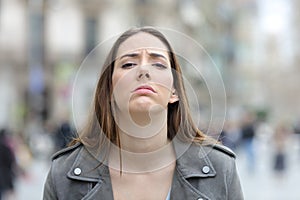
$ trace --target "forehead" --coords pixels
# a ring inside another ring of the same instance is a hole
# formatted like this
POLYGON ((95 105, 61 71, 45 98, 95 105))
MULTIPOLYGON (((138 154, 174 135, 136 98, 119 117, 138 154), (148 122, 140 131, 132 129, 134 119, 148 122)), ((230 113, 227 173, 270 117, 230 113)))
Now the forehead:
POLYGON ((166 55, 168 52, 168 50, 164 43, 158 38, 148 33, 141 32, 132 36, 127 39, 120 45, 118 50, 117 53, 117 57, 129 52, 132 52, 138 50, 147 49, 164 52, 166 55))

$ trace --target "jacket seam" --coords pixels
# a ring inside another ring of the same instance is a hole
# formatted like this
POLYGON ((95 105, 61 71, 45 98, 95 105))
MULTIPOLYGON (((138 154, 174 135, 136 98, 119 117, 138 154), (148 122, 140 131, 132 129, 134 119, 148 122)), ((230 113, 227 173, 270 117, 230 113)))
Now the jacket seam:
MULTIPOLYGON (((208 154, 203 157, 205 161, 210 167, 212 171, 210 174, 212 175, 210 176, 215 176, 217 172, 216 172, 215 168, 214 168, 212 163, 211 162, 209 158, 209 155, 208 154)), ((205 153, 206 153, 203 148, 201 146, 200 148, 200 152, 201 150, 203 154, 203 150, 204 152, 205 153)))
POLYGON ((178 177, 179 181, 185 184, 189 187, 190 191, 195 194, 199 197, 199 196, 205 198, 205 199, 209 199, 208 197, 196 188, 189 183, 177 167, 178 177))
POLYGON ((55 160, 56 159, 62 155, 68 153, 70 151, 75 149, 81 145, 81 143, 76 143, 75 145, 67 147, 58 151, 51 156, 51 160, 55 160))
POLYGON ((95 186, 89 191, 88 191, 82 199, 83 200, 87 199, 94 195, 95 193, 99 191, 100 188, 104 186, 102 186, 103 184, 103 180, 99 180, 95 186))
POLYGON ((233 175, 235 165, 234 163, 235 161, 233 157, 231 157, 230 162, 231 165, 229 175, 229 179, 230 177, 229 183, 226 189, 227 195, 227 200, 229 196, 229 189, 231 186, 234 178, 233 175))
POLYGON ((99 178, 97 177, 98 178, 91 177, 81 176, 77 176, 73 175, 73 171, 72 171, 75 167, 79 167, 76 164, 80 163, 77 161, 79 160, 81 155, 84 150, 84 148, 80 148, 78 153, 74 161, 71 166, 69 171, 67 173, 67 177, 73 180, 85 181, 90 182, 99 182, 99 178))
POLYGON ((59 198, 57 198, 57 194, 56 181, 54 175, 55 174, 54 171, 56 168, 55 166, 54 168, 54 165, 56 161, 54 160, 50 170, 51 170, 51 181, 54 192, 57 199, 59 198), (55 185, 54 183, 55 180, 55 185))

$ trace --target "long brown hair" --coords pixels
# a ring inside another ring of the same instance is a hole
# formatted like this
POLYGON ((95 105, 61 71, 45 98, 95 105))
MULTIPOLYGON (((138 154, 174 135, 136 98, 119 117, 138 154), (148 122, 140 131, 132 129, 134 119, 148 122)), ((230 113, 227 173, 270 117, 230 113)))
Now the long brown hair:
POLYGON ((118 49, 123 42, 130 37, 138 33, 143 32, 150 34, 158 38, 167 48, 170 60, 174 82, 174 87, 179 98, 179 101, 168 105, 168 117, 167 121, 168 133, 168 139, 172 140, 176 136, 183 141, 197 143, 201 143, 208 138, 204 133, 199 130, 193 121, 191 116, 183 81, 181 68, 175 54, 168 41, 162 33, 151 27, 144 27, 140 28, 136 28, 130 29, 125 32, 117 39, 109 53, 104 63, 103 69, 96 88, 92 110, 90 114, 89 121, 83 129, 76 141, 79 141, 84 144, 89 146, 98 148, 110 142, 120 147, 120 140, 116 123, 113 116, 112 103, 111 99, 113 90, 112 85, 112 76, 118 49))

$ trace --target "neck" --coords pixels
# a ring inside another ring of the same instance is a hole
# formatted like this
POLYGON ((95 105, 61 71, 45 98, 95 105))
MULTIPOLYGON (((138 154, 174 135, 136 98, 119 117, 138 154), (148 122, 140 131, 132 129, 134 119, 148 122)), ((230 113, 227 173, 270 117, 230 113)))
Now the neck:
MULTIPOLYGON (((167 132, 167 125, 165 124, 162 128, 162 129, 155 133, 148 132, 150 131, 141 129, 134 133, 124 133, 126 132, 120 130, 119 132, 120 136, 121 148, 126 151, 128 151, 134 153, 146 153, 156 151, 163 147, 168 143, 167 132)), ((146 129, 148 128, 143 128, 146 129)))
POLYGON ((132 119, 128 117, 124 117, 121 113, 118 113, 118 122, 120 139, 120 143, 121 149, 116 146, 110 150, 110 165, 113 168, 119 169, 120 165, 120 159, 122 159, 122 170, 127 171, 150 171, 164 167, 174 161, 174 155, 172 143, 168 140, 167 133, 167 114, 164 110, 164 112, 149 115, 152 117, 149 124, 140 123, 145 126, 141 126, 140 124, 133 123, 132 119))
POLYGON ((162 110, 161 112, 143 113, 135 113, 125 114, 121 112, 117 113, 117 124, 119 128, 119 132, 121 145, 121 149, 135 153, 142 153, 154 151, 164 146, 168 143, 167 132, 167 110, 162 110))
POLYGON ((142 140, 144 139, 132 139, 132 137, 122 133, 121 136, 121 150, 117 146, 113 146, 110 151, 109 160, 109 167, 118 171, 133 173, 140 173, 151 172, 159 170, 175 162, 176 158, 172 143, 165 137, 163 137, 159 134, 155 136, 150 139, 142 140))

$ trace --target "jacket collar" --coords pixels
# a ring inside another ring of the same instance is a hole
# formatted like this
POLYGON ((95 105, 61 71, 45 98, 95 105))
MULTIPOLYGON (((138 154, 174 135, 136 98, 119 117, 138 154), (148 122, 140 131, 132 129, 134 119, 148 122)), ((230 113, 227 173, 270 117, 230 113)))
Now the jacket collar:
POLYGON ((175 151, 178 159, 177 158, 176 168, 173 179, 171 191, 171 199, 176 200, 186 199, 189 200, 196 199, 209 200, 208 196, 206 196, 204 191, 199 190, 194 187, 189 183, 188 179, 196 177, 199 178, 214 177, 216 174, 215 168, 213 166, 208 156, 209 153, 212 148, 207 147, 199 145, 188 143, 183 143, 178 140, 174 139, 173 142, 175 151))
MULTIPOLYGON (((216 171, 208 157, 209 150, 210 148, 203 146, 194 144, 184 143, 175 138, 173 140, 173 144, 177 157, 177 161, 176 168, 179 172, 185 179, 193 177, 212 177, 216 175, 216 171)), ((109 171, 106 163, 102 164, 92 153, 83 146, 82 146, 74 162, 67 175, 69 178, 84 181, 98 182, 101 177, 109 176, 109 171)))
POLYGON ((109 171, 106 165, 107 164, 102 164, 86 147, 82 146, 72 166, 68 172, 67 174, 68 178, 74 179, 77 180, 95 182, 99 182, 101 177, 104 177, 109 176, 109 171))
POLYGON ((178 140, 179 139, 175 139, 173 140, 174 144, 174 148, 178 159, 177 160, 177 169, 180 171, 184 178, 199 177, 212 177, 216 175, 216 173, 215 169, 208 156, 209 152, 211 148, 210 148, 192 143, 184 143, 178 140))

